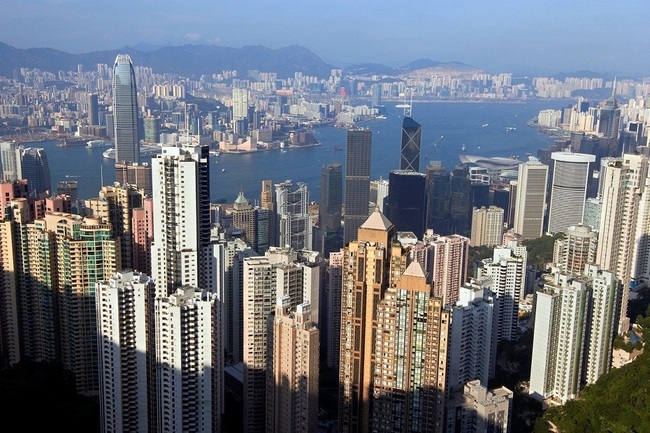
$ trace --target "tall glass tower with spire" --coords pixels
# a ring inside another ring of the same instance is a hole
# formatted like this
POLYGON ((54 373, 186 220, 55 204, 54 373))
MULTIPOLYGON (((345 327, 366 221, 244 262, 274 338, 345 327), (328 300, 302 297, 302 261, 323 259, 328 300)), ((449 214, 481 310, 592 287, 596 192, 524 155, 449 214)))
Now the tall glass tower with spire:
POLYGON ((114 137, 115 149, 115 163, 140 163, 140 152, 138 120, 137 90, 134 69, 129 55, 125 54, 118 54, 114 63, 112 88, 113 92, 114 137))

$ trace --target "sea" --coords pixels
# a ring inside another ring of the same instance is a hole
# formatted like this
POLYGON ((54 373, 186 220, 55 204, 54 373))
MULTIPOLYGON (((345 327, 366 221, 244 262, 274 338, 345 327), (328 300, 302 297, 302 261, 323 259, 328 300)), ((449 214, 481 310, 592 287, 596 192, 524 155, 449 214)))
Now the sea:
MULTIPOLYGON (((541 109, 560 109, 571 103, 567 100, 535 100, 522 102, 413 102, 410 115, 422 126, 420 170, 424 172, 427 164, 437 160, 449 171, 460 163, 459 156, 463 151, 468 155, 509 157, 516 156, 524 162, 529 154, 536 155, 538 149, 548 147, 555 139, 527 124, 541 109)), ((320 189, 320 171, 324 165, 334 162, 341 162, 345 174, 345 157, 346 129, 332 126, 314 127, 314 135, 319 142, 318 146, 238 154, 210 155, 210 201, 233 203, 240 191, 253 204, 258 202, 263 179, 276 183, 290 180, 295 184, 301 182, 306 184, 312 201, 318 201, 320 189)), ((114 160, 103 158, 104 148, 58 147, 56 141, 22 143, 27 146, 44 148, 49 162, 53 189, 62 180, 77 181, 79 198, 97 198, 101 185, 111 185, 115 181, 114 160)), ((404 108, 396 107, 396 103, 387 103, 386 108, 386 119, 374 119, 362 122, 357 125, 372 130, 371 161, 371 180, 388 179, 390 171, 399 168, 400 154, 401 126, 405 112, 404 108)), ((141 162, 151 162, 149 156, 141 162)))

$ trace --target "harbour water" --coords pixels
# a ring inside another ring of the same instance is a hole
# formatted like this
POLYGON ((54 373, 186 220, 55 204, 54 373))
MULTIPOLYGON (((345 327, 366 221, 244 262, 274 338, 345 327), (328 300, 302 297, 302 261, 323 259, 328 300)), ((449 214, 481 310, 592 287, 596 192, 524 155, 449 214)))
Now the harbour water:
MULTIPOLYGON (((516 156, 525 161, 527 153, 535 155, 538 148, 545 148, 553 142, 553 138, 525 124, 543 109, 558 109, 570 103, 565 100, 509 103, 414 102, 411 116, 422 125, 421 158, 421 172, 430 161, 439 161, 449 170, 461 162, 458 157, 464 147, 466 154, 485 156, 516 156)), ((302 149, 290 148, 283 152, 279 150, 244 154, 225 154, 210 156, 211 200, 232 203, 240 190, 252 204, 259 199, 262 180, 303 182, 307 184, 311 201, 317 201, 319 196, 321 166, 336 161, 345 166, 346 129, 327 126, 314 128, 314 134, 321 145, 302 149)), ((53 189, 60 180, 78 181, 79 198, 96 197, 101 186, 114 182, 114 161, 101 155, 107 149, 80 147, 57 147, 54 140, 23 145, 44 148, 49 160, 53 189)), ((372 144, 371 179, 387 178, 391 170, 398 168, 402 124, 404 109, 395 107, 395 102, 386 106, 386 119, 375 119, 359 124, 373 131, 372 144)), ((142 162, 151 162, 149 157, 142 162)))

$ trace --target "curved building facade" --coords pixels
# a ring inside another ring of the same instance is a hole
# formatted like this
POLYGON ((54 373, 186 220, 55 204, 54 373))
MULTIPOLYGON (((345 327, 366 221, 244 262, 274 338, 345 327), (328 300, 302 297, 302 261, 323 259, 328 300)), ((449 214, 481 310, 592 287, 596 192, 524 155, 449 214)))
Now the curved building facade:
POLYGON ((113 95, 114 137, 116 157, 115 158, 116 163, 140 163, 140 149, 138 131, 138 112, 136 80, 133 66, 130 56, 125 54, 119 54, 116 58, 113 70, 113 81, 112 85, 113 95))

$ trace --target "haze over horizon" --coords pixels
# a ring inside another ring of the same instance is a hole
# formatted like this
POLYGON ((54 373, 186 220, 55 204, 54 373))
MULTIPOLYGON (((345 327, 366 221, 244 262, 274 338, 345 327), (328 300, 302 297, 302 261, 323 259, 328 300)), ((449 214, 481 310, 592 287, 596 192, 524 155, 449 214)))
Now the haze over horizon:
POLYGON ((549 74, 586 70, 623 76, 650 77, 650 59, 645 54, 650 46, 645 34, 644 18, 650 10, 650 2, 633 0, 623 3, 596 3, 585 0, 532 2, 509 0, 478 2, 467 0, 432 2, 418 0, 399 4, 386 0, 367 2, 330 1, 323 3, 288 0, 269 2, 255 0, 214 2, 207 0, 192 0, 180 3, 162 3, 151 0, 100 2, 96 0, 6 0, 3 9, 3 24, 0 28, 0 41, 18 48, 51 48, 75 54, 123 48, 143 44, 158 46, 193 44, 218 45, 235 48, 252 45, 280 48, 298 44, 309 49, 328 63, 341 67, 359 63, 379 63, 396 67, 420 59, 448 62, 457 61, 484 69, 490 73, 549 74))

